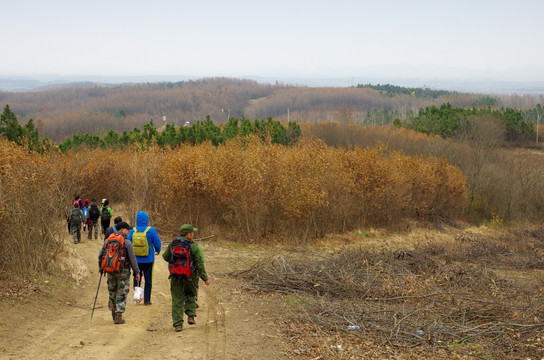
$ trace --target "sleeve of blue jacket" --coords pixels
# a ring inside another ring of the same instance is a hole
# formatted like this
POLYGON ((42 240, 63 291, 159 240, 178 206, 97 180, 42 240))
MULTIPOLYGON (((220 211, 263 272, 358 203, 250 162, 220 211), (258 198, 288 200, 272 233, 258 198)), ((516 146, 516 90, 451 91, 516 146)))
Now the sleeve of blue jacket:
MULTIPOLYGON (((148 232, 147 236, 148 240, 152 245, 154 249, 154 253, 156 252, 157 254, 161 252, 162 245, 161 240, 155 228, 153 226, 148 232)), ((151 250, 151 244, 150 246, 150 252, 151 250)))

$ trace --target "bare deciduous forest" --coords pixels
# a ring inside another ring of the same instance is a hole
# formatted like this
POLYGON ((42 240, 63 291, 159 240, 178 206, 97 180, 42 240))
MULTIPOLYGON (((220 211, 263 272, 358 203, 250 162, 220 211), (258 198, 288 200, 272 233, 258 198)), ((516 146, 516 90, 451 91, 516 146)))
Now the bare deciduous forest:
MULTIPOLYGON (((276 120, 315 123, 329 121, 344 123, 353 122, 361 124, 389 124, 395 116, 403 119, 427 106, 448 103, 455 107, 470 107, 479 105, 482 95, 453 93, 432 98, 407 95, 385 96, 379 91, 369 88, 321 88, 299 87, 277 84, 261 84, 254 81, 225 78, 215 78, 186 82, 151 84, 75 87, 20 93, 0 92, 0 104, 9 104, 21 123, 33 119, 42 136, 46 136, 58 143, 78 132, 104 136, 108 130, 127 131, 153 120, 158 127, 165 116, 168 123, 179 126, 186 122, 202 121, 209 115, 216 124, 224 123, 230 117, 257 119, 272 117, 276 120)), ((511 95, 499 97, 497 107, 510 106, 518 108, 530 108, 543 101, 541 97, 511 95)))
MULTIPOLYGON (((176 234, 180 223, 192 223, 202 229, 200 235, 218 235, 210 247, 231 247, 240 255, 228 280, 243 279, 244 290, 256 298, 273 297, 285 307, 285 313, 270 320, 280 330, 288 358, 343 359, 360 358, 437 359, 514 359, 543 356, 544 312, 540 302, 543 296, 544 244, 544 158, 539 138, 543 97, 510 95, 492 97, 482 94, 411 92, 391 95, 372 87, 317 88, 262 84, 247 80, 219 78, 176 83, 77 87, 22 93, 0 93, 0 104, 8 104, 22 124, 32 119, 40 133, 58 144, 76 133, 104 135, 111 130, 122 132, 153 123, 161 128, 163 117, 177 128, 209 118, 222 127, 230 118, 263 119, 270 117, 283 123, 297 121, 303 136, 287 146, 271 142, 269 137, 250 134, 225 139, 218 145, 209 141, 160 146, 150 140, 148 146, 128 146, 124 149, 83 147, 61 152, 52 143, 42 154, 0 137, 0 278, 10 293, 21 294, 40 277, 64 278, 61 252, 70 244, 65 243, 66 210, 76 194, 95 199, 106 198, 124 208, 131 219, 144 208, 157 230, 167 238, 176 234), (438 136, 427 130, 430 125, 451 125, 453 136, 438 136), (345 332, 348 325, 362 325, 359 332, 345 332), (508 132, 517 131, 523 136, 508 138, 508 132), (25 248, 21 258, 12 255, 25 248), (455 109, 485 109, 464 112, 455 109)), ((0 299, 0 303, 18 302, 19 294, 0 299)))

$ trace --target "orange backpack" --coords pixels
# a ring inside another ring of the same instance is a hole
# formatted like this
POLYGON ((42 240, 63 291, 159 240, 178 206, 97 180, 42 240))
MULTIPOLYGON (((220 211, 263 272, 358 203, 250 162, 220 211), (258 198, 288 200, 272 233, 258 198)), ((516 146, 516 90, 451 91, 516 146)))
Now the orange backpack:
POLYGON ((126 252, 124 247, 124 243, 125 239, 121 234, 113 232, 106 240, 102 251, 102 257, 100 262, 100 266, 103 271, 109 273, 120 273, 122 272, 127 261, 126 256, 126 252))

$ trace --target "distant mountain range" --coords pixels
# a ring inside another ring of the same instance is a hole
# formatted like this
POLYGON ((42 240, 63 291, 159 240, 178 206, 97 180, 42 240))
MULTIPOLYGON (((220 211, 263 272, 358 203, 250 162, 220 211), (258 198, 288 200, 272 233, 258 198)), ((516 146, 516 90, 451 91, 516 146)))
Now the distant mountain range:
MULTIPOLYGON (((390 84, 399 86, 474 93, 491 94, 511 94, 544 95, 544 81, 501 81, 485 79, 455 80, 411 78, 363 77, 342 77, 312 78, 280 77, 276 78, 255 76, 245 76, 240 78, 254 80, 260 83, 274 83, 279 82, 287 85, 317 87, 348 87, 360 84, 390 84)), ((70 87, 88 87, 99 86, 106 87, 124 84, 171 82, 198 80, 200 77, 182 76, 170 76, 156 75, 124 77, 104 76, 72 76, 62 78, 58 77, 36 76, 35 78, 0 76, 0 91, 13 92, 39 91, 70 87)))

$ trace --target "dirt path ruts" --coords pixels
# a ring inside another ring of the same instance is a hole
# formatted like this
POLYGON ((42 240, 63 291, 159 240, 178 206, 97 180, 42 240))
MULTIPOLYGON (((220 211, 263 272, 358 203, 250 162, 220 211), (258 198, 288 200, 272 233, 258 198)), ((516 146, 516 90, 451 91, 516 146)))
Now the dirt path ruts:
MULTIPOLYGON (((151 307, 132 303, 132 289, 129 295, 125 316, 126 324, 116 326, 107 307, 107 286, 105 276, 102 280, 92 323, 90 317, 99 278, 97 270, 97 256, 102 240, 88 240, 83 232, 83 241, 75 246, 66 233, 66 252, 75 260, 67 267, 71 272, 79 275, 79 287, 66 290, 65 296, 59 294, 21 301, 0 300, 0 358, 13 359, 45 358, 54 359, 165 359, 180 358, 180 351, 186 359, 271 359, 282 358, 274 326, 263 330, 263 323, 271 324, 261 316, 263 301, 239 291, 240 281, 227 278, 229 262, 233 255, 224 249, 217 249, 214 244, 203 244, 208 271, 211 275, 212 285, 206 286, 201 282, 197 312, 196 325, 190 326, 185 322, 183 331, 178 333, 173 330, 171 318, 171 300, 169 288, 167 265, 160 255, 156 257, 151 307)), ((169 239, 163 239, 163 246, 168 245, 169 239)))

